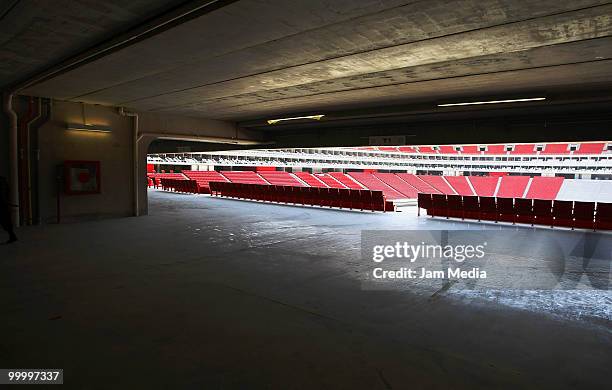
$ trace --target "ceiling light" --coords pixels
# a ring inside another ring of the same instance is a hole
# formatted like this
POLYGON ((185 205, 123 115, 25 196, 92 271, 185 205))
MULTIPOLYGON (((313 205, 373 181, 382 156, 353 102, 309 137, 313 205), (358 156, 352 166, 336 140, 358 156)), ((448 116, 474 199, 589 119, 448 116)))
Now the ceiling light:
POLYGON ((282 121, 286 121, 304 119, 308 119, 319 120, 326 115, 320 114, 320 115, 316 115, 304 116, 285 118, 277 119, 273 119, 267 120, 267 123, 271 125, 275 124, 282 121))
POLYGON ((490 104, 505 103, 525 102, 530 101, 541 101, 547 99, 544 97, 536 97, 534 98, 510 99, 502 100, 480 101, 469 102, 455 103, 451 103, 439 104, 436 106, 441 107, 455 106, 474 105, 490 104))
POLYGON ((98 125, 84 124, 68 123, 67 125, 67 129, 69 130, 80 131, 92 132, 109 133, 113 130, 108 126, 98 125))
POLYGON ((139 134, 139 140, 146 136, 149 137, 154 137, 158 139, 178 141, 203 142, 210 143, 230 144, 241 145, 254 145, 273 144, 274 142, 256 140, 240 139, 209 136, 187 135, 176 135, 164 133, 152 133, 146 132, 139 134))

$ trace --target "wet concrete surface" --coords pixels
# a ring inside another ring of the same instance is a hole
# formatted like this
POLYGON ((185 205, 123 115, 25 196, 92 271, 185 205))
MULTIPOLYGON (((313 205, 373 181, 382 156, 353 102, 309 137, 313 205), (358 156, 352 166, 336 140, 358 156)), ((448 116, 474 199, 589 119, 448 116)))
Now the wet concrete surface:
MULTIPOLYGON (((403 288, 381 291, 362 288, 370 265, 361 259, 360 244, 362 230, 443 229, 514 229, 505 227, 415 217, 415 208, 406 208, 402 213, 367 213, 284 206, 150 191, 150 216, 20 229, 21 242, 0 248, 0 305, 3 309, 0 350, 0 368, 64 368, 65 388, 159 388, 314 388, 389 389, 422 388, 607 388, 612 357, 611 296, 609 289, 594 289, 584 279, 560 289, 538 290, 500 289, 490 282, 469 287, 461 281, 446 286, 435 283, 406 283, 403 288)), ((492 272, 505 269, 511 259, 499 259, 499 264, 487 264, 492 272)), ((605 261, 599 261, 600 273, 606 273, 605 261)))

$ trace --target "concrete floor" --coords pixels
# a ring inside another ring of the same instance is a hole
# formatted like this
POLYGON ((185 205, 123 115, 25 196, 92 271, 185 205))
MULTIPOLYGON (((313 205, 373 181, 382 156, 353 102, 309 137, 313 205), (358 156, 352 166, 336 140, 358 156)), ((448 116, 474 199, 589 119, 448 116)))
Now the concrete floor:
POLYGON ((93 389, 313 388, 317 389, 492 388, 608 388, 612 353, 612 295, 609 290, 535 291, 476 289, 463 289, 460 283, 442 291, 436 285, 413 285, 403 290, 371 291, 362 288, 364 265, 360 258, 360 236, 362 229, 481 229, 483 225, 415 218, 413 208, 391 214, 346 212, 253 203, 150 191, 150 216, 54 226, 20 228, 21 242, 0 248, 0 304, 3 314, 0 324, 0 368, 63 368, 66 388, 93 389))

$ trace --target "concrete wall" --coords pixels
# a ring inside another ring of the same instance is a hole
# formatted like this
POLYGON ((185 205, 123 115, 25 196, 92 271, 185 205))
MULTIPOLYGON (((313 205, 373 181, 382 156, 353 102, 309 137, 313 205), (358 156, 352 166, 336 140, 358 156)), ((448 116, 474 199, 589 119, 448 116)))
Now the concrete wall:
POLYGON ((9 151, 8 122, 4 114, 0 112, 0 176, 5 176, 8 180, 9 170, 9 151))
POLYGON ((83 123, 83 105, 74 102, 54 102, 50 121, 40 128, 40 187, 41 219, 43 223, 54 222, 57 216, 56 209, 56 177, 57 167, 65 160, 92 160, 101 162, 101 194, 85 195, 60 195, 62 221, 67 221, 105 217, 132 215, 133 210, 132 191, 132 118, 120 117, 112 107, 85 105, 85 122, 93 124, 111 126, 112 133, 98 133, 66 130, 66 122, 83 123))
MULTIPOLYGON (((40 157, 38 162, 40 171, 40 204, 41 222, 46 223, 55 222, 57 218, 57 167, 67 160, 84 160, 101 161, 101 194, 67 196, 61 191, 60 198, 62 222, 67 222, 80 220, 134 215, 133 154, 133 118, 119 115, 117 108, 98 105, 86 105, 71 102, 55 101, 52 108, 50 120, 40 128, 40 157), (108 126, 113 130, 109 133, 101 133, 67 130, 66 123, 84 123, 108 126)), ((150 133, 201 137, 206 136, 222 138, 255 139, 261 138, 259 132, 239 129, 232 123, 221 121, 146 113, 139 113, 140 133, 150 133)), ((150 143, 157 138, 153 136, 143 136, 138 146, 139 210, 141 215, 147 214, 146 167, 146 156, 150 143)), ((3 163, 2 171, 6 168, 3 163)), ((7 127, 3 126, 3 133, 7 127)))

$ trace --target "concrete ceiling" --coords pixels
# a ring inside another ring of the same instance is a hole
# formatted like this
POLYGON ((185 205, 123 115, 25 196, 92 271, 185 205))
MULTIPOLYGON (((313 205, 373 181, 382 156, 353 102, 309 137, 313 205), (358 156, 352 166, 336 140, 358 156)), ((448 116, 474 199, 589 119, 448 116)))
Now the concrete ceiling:
POLYGON ((165 12, 181 2, 177 0, 131 0, 127 1, 111 0, 4 0, 0 2, 0 89, 10 84, 36 74, 55 63, 78 54, 82 51, 118 33, 133 27, 158 14, 165 12))
MULTIPOLYGON (((454 100, 481 96, 538 95, 570 96, 578 92, 611 90, 612 84, 612 3, 604 1, 512 0, 308 0, 242 0, 230 4, 23 90, 22 94, 127 107, 139 110, 239 121, 309 112, 324 113, 329 111, 378 106, 454 100)), ((84 48, 109 32, 109 26, 133 24, 142 19, 145 5, 155 3, 157 9, 169 6, 167 1, 71 1, 72 7, 42 0, 37 4, 56 17, 46 19, 29 8, 37 1, 19 2, 2 20, 0 55, 10 57, 13 65, 0 61, 0 81, 9 82, 11 66, 19 70, 17 77, 54 62, 79 47, 84 48), (57 20, 78 25, 64 32, 57 20)))

